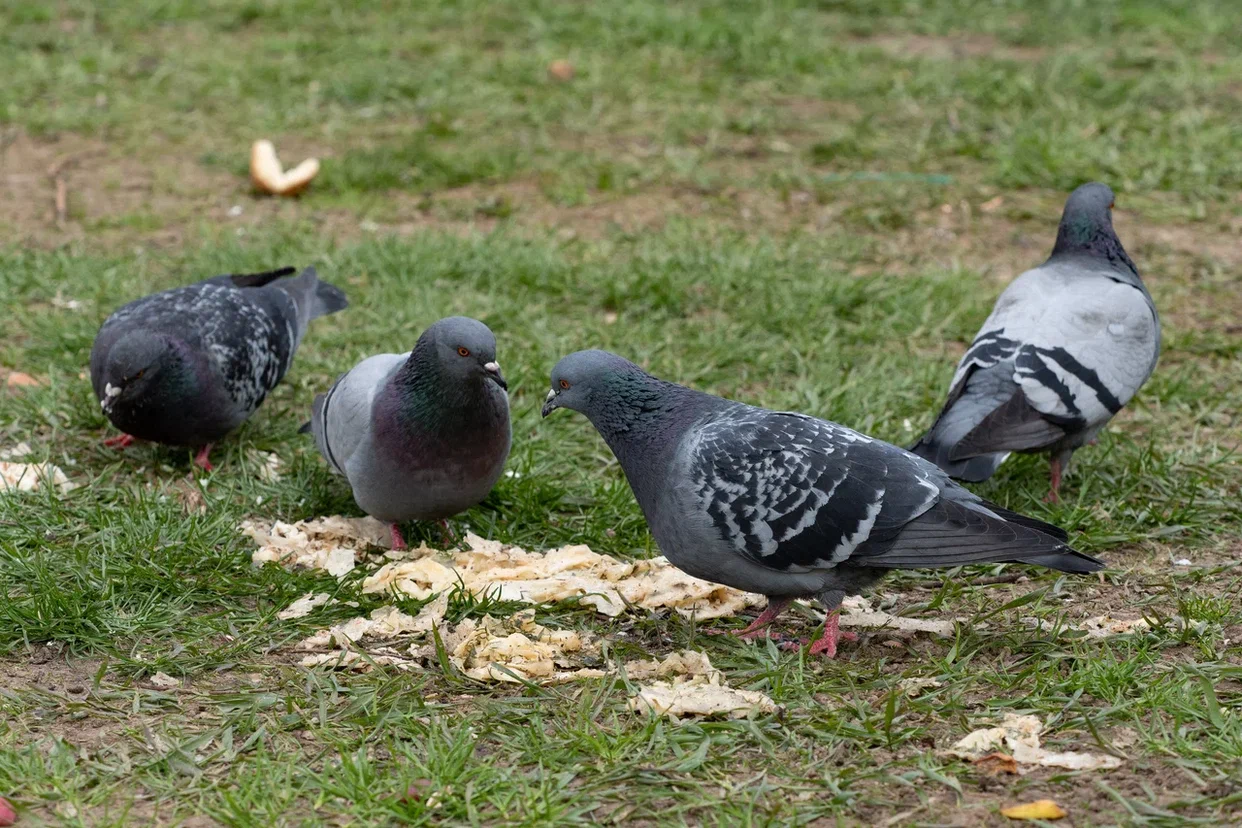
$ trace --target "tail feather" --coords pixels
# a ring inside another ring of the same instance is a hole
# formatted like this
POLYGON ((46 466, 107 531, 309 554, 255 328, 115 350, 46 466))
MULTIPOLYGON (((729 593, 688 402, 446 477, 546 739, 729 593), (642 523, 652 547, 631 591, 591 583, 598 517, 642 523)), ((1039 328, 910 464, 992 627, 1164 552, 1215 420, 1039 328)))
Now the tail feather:
POLYGON ((1019 563, 1037 565, 1068 573, 1089 573, 1099 571, 1107 567, 1104 562, 1092 556, 1079 552, 1068 547, 1064 547, 1064 551, 1057 553, 1018 558, 1014 561, 1019 563))
POLYGON ((232 274, 227 277, 236 287, 243 288, 264 286, 279 278, 290 275, 296 272, 296 267, 284 267, 275 270, 246 274, 232 274))
POLYGON ((308 420, 300 426, 297 433, 301 434, 305 434, 312 433, 313 429, 313 425, 312 421, 308 420))
POLYGON ((1042 520, 1007 509, 985 500, 983 505, 1007 521, 1021 526, 1035 530, 1063 542, 1068 541, 1068 533, 1060 527, 1042 520))
POLYGON ((941 444, 932 439, 930 432, 907 450, 933 463, 954 479, 977 483, 988 480, 1008 456, 1008 452, 985 454, 958 460, 951 458, 954 447, 941 444))

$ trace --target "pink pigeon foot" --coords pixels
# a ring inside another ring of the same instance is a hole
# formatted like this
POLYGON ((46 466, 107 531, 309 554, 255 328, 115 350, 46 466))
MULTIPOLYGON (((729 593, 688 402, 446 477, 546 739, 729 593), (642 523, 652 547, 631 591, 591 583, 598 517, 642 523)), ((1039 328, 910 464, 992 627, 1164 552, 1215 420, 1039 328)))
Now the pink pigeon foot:
POLYGON ((771 624, 792 602, 793 598, 769 598, 767 605, 758 617, 745 628, 739 631, 728 631, 716 628, 704 630, 705 634, 713 635, 732 634, 744 640, 751 640, 756 638, 765 637, 767 632, 764 628, 771 624))
POLYGON ((442 531, 445 545, 449 546, 455 543, 456 537, 447 519, 442 519, 437 522, 442 531))
POLYGON ((196 454, 193 463, 206 471, 213 471, 214 469, 208 458, 211 449, 213 444, 208 443, 201 448, 196 454))
MULTIPOLYGON (((851 641, 857 640, 857 635, 852 632, 841 632, 839 628, 839 610, 835 610, 826 617, 822 636, 814 642, 803 640, 801 644, 811 643, 807 654, 813 656, 822 655, 830 659, 835 657, 838 643, 842 640, 851 641)), ((792 649, 800 645, 791 642, 784 648, 792 649)))
POLYGON ((405 540, 397 524, 393 522, 390 526, 392 549, 397 550, 403 550, 408 548, 405 540))
POLYGON ((102 440, 102 445, 106 447, 121 450, 133 444, 137 440, 131 434, 123 434, 102 440))

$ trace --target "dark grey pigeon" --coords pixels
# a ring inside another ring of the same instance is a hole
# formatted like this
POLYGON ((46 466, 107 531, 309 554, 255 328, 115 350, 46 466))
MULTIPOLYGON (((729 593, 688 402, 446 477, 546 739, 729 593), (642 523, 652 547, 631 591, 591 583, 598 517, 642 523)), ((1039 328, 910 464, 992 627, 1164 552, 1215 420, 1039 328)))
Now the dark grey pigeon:
POLYGON ((562 407, 585 413, 616 455, 659 546, 672 563, 695 577, 768 596, 768 608, 739 635, 756 636, 794 599, 814 596, 829 613, 823 636, 810 651, 834 656, 839 635, 837 609, 846 595, 859 593, 892 570, 1007 562, 1034 564, 1068 572, 1093 572, 1104 564, 1067 546, 1067 535, 1057 527, 989 503, 953 482, 940 468, 904 450, 827 421, 799 414, 766 410, 713 396, 655 378, 623 358, 603 351, 581 351, 563 358, 554 369, 543 415, 562 407))
POLYGON ((211 470, 208 455, 212 444, 243 423, 255 411, 288 370, 310 320, 345 308, 348 303, 340 289, 318 280, 313 267, 297 275, 292 267, 263 273, 221 276, 143 297, 120 308, 105 321, 95 339, 90 358, 91 384, 107 418, 124 433, 104 444, 123 448, 136 438, 199 449, 194 462, 211 470))
POLYGON ((933 426, 910 450, 937 464, 955 478, 976 482, 988 479, 1011 452, 1051 454, 1049 500, 1057 501, 1062 477, 1075 450, 1091 441, 1134 395, 1155 369, 1161 342, 1159 319, 1151 297, 1113 229, 1110 213, 1115 195, 1105 184, 1092 183, 1076 188, 1067 201, 1052 254, 1044 264, 1017 277, 1002 294, 986 322, 959 363, 945 404, 933 426))
POLYGON ((448 317, 430 326, 419 338, 411 353, 370 356, 339 377, 327 393, 316 396, 311 420, 301 430, 313 432, 317 446, 333 471, 346 476, 358 506, 375 518, 390 523, 394 549, 406 546, 396 523, 409 520, 439 520, 448 530, 444 519, 476 505, 486 497, 500 477, 510 449, 511 433, 507 386, 497 362, 495 337, 486 325, 468 317, 448 317))

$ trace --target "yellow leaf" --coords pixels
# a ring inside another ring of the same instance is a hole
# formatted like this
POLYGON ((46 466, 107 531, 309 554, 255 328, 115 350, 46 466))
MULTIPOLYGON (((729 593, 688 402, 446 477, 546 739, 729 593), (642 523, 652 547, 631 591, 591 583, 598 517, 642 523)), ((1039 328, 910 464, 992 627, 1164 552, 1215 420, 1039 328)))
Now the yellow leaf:
POLYGON ((1067 817, 1067 813, 1051 799, 1043 799, 1032 802, 1003 808, 1001 812, 1007 818, 1017 820, 1055 820, 1067 817))

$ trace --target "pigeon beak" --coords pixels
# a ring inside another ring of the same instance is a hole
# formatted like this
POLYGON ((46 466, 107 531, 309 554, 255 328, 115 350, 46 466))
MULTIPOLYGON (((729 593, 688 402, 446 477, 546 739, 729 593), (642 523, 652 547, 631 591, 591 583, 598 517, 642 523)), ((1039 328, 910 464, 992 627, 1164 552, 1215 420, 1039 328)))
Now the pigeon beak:
POLYGON ((507 390, 507 383, 503 376, 498 362, 492 361, 484 364, 483 367, 488 373, 491 379, 499 385, 503 389, 507 390))
POLYGON ((553 411, 560 407, 556 403, 556 390, 549 390, 549 391, 544 404, 541 410, 541 415, 544 419, 553 411))
POLYGON ((111 383, 106 383, 104 391, 104 396, 100 401, 101 408, 106 414, 111 412, 117 398, 122 392, 122 387, 113 386, 111 383))

